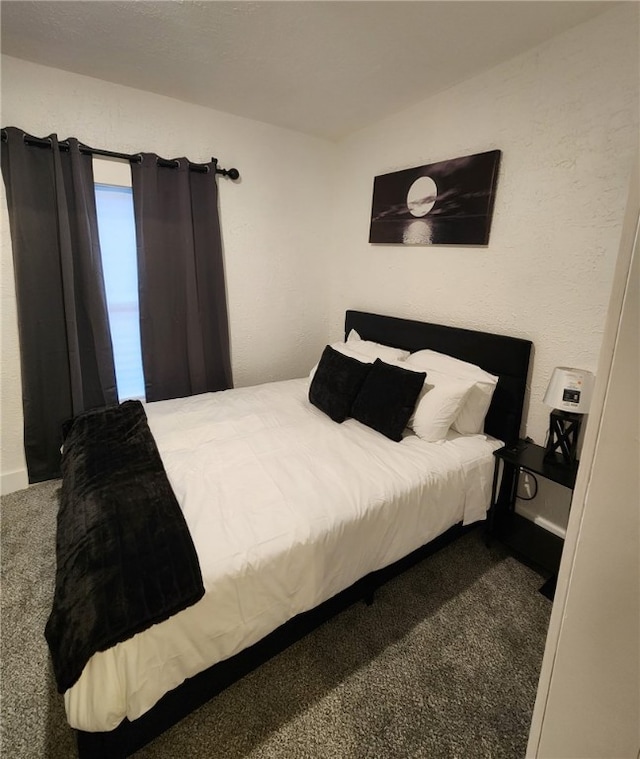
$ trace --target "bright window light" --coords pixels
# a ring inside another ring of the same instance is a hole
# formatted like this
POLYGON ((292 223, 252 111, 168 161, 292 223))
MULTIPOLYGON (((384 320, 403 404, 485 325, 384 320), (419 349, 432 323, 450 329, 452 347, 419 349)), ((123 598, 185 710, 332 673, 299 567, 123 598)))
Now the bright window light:
POLYGON ((140 338, 136 241, 132 191, 130 187, 117 186, 95 183, 99 236, 102 258, 108 312, 114 356, 118 396, 121 402, 128 399, 145 399, 145 391, 140 338))

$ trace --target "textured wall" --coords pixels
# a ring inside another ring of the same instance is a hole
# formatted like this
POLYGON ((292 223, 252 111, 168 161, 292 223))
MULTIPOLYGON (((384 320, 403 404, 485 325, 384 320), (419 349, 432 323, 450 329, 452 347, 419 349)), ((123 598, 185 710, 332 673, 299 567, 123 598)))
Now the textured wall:
POLYGON ((344 306, 353 305, 531 338, 536 346, 527 432, 542 441, 549 420, 541 399, 553 366, 567 364, 595 370, 629 182, 631 158, 638 141, 638 35, 630 17, 638 13, 637 6, 605 14, 513 60, 465 82, 348 139, 341 145, 341 180, 337 194, 338 216, 334 249, 341 269, 333 294, 333 316, 339 319, 344 306), (487 248, 440 246, 427 247, 371 245, 367 242, 373 177, 388 171, 497 148, 503 151, 490 242, 487 248))
MULTIPOLYGON (((39 137, 55 131, 61 137, 74 136, 92 146, 127 152, 153 151, 165 157, 186 155, 194 161, 206 161, 214 154, 224 167, 237 166, 242 176, 238 183, 220 179, 220 209, 226 267, 234 379, 237 386, 307 374, 325 338, 326 293, 323 260, 326 250, 327 212, 332 185, 332 165, 335 149, 331 143, 294 132, 150 94, 6 57, 2 59, 2 125, 15 125, 39 137)), ((2 220, 2 439, 1 468, 4 490, 24 484, 20 374, 10 240, 3 193, 1 204, 2 220)))
MULTIPOLYGON (((541 401, 553 368, 560 364, 596 370, 630 174, 630 163, 638 143, 638 5, 628 4, 582 25, 522 55, 358 133, 341 144, 335 243, 334 284, 329 312, 337 322, 346 306, 531 338, 535 346, 525 432, 541 445, 545 442, 549 410, 541 401), (367 243, 373 179, 377 174, 497 148, 503 151, 490 242, 486 248, 371 245, 367 243)), ((569 495, 560 486, 543 487, 535 509, 553 520, 565 521, 569 495), (552 505, 544 504, 550 489, 552 505)))
POLYGON ((590 430, 584 445, 584 472, 580 472, 547 640, 526 757, 532 759, 559 757, 566 759, 637 758, 640 745, 640 645, 640 575, 637 564, 640 553, 640 482, 638 468, 640 457, 640 345, 637 334, 640 323, 640 242, 637 236, 640 205, 640 174, 638 163, 623 235, 621 252, 614 277, 613 296, 605 328, 600 375, 594 392, 593 413, 600 418, 599 428, 590 430))

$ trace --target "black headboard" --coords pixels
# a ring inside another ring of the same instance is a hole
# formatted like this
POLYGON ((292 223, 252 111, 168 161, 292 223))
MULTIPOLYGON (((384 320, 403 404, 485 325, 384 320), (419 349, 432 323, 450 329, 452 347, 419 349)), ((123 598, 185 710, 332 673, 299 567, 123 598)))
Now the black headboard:
POLYGON ((519 436, 523 410, 532 342, 523 339, 471 330, 357 311, 347 310, 345 324, 345 336, 352 329, 356 330, 361 338, 401 348, 413 352, 428 348, 477 365, 489 373, 500 376, 485 422, 485 432, 509 444, 515 442, 519 436))

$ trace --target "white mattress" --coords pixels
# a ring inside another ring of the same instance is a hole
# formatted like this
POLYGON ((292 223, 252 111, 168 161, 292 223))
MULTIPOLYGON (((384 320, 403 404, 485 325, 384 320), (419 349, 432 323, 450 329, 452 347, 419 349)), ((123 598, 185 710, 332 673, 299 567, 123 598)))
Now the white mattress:
POLYGON ((410 433, 398 444, 351 419, 339 426, 307 402, 308 380, 301 379, 147 404, 147 416, 169 478, 185 516, 197 550, 206 590, 203 600, 167 620, 91 658, 78 682, 64 696, 70 725, 89 732, 114 729, 126 715, 132 721, 153 706, 162 695, 195 674, 253 644, 293 616, 321 603, 369 572, 392 563, 462 520, 465 525, 485 517, 489 502, 493 467, 492 451, 502 443, 486 436, 462 436, 452 433, 443 443, 426 443, 410 433))

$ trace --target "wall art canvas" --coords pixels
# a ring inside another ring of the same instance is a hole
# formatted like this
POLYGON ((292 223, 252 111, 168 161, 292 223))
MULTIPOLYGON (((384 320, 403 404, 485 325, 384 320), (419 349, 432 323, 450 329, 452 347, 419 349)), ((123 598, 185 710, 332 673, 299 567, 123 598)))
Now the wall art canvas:
POLYGON ((488 245, 489 236, 501 151, 495 150, 377 176, 374 180, 372 210, 369 242, 414 245, 488 245))

